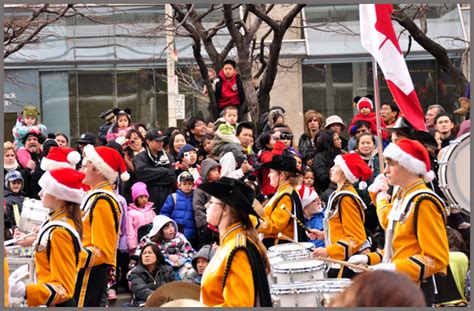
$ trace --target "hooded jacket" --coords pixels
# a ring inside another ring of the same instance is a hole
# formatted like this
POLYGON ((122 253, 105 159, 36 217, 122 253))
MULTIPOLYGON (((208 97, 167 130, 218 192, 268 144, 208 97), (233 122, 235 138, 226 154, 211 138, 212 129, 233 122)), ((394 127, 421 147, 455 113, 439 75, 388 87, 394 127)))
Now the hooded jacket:
POLYGON ((131 283, 131 290, 134 295, 134 305, 137 306, 145 302, 149 295, 154 292, 157 288, 164 284, 168 283, 175 280, 175 273, 172 267, 167 265, 159 265, 156 272, 154 276, 140 263, 137 267, 131 270, 130 274, 128 278, 131 283))
MULTIPOLYGON (((207 228, 206 214, 206 210, 205 205, 211 196, 197 187, 194 191, 193 200, 193 206, 196 226, 198 231, 202 230, 207 228)), ((200 183, 204 183, 208 182, 207 177, 209 173, 213 168, 220 167, 220 163, 211 158, 207 158, 201 162, 200 179, 200 183)))
POLYGON ((176 205, 174 201, 173 194, 170 194, 167 198, 159 214, 167 216, 171 218, 178 224, 183 225, 184 231, 184 235, 188 238, 193 238, 197 237, 197 231, 194 214, 193 205, 193 192, 186 194, 181 191, 182 190, 177 190, 175 195, 176 197, 176 205))
POLYGON ((197 270, 197 262, 199 258, 201 258, 205 259, 209 262, 214 255, 216 250, 212 249, 211 245, 204 245, 194 257, 192 260, 192 266, 194 270, 193 273, 190 278, 191 281, 199 285, 201 284, 202 276, 202 274, 199 274, 197 270))
POLYGON ((138 244, 138 238, 137 234, 140 227, 147 224, 152 223, 153 219, 156 215, 154 211, 152 202, 148 202, 144 208, 139 208, 133 203, 129 204, 128 208, 127 227, 127 244, 129 249, 135 249, 138 244))

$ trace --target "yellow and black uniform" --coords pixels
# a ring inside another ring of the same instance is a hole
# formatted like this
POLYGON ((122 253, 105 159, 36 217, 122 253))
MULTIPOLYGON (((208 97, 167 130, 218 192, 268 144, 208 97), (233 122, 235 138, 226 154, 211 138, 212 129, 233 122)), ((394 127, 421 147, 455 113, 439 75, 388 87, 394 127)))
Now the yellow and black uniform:
POLYGON ((81 207, 83 219, 83 246, 87 254, 78 276, 78 281, 76 285, 75 296, 77 303, 79 307, 94 306, 100 306, 100 302, 106 288, 108 266, 115 265, 118 236, 121 214, 120 208, 110 183, 105 182, 97 185, 89 191, 81 207))
MULTIPOLYGON (((445 223, 446 219, 444 205, 425 184, 423 180, 420 179, 416 181, 405 190, 399 190, 393 197, 391 204, 385 199, 380 200, 377 204, 377 212, 381 226, 385 229, 388 227, 389 219, 389 213, 393 210, 395 211, 403 206, 403 201, 416 191, 425 190, 421 194, 416 196, 412 199, 406 215, 401 221, 397 221, 394 228, 392 243, 393 254, 390 261, 396 266, 396 270, 405 274, 411 279, 419 284, 424 280, 439 272, 446 274, 449 260, 449 249, 445 223)), ((380 263, 383 257, 383 252, 368 253, 370 265, 380 263)), ((374 196, 372 201, 376 202, 374 196)))
POLYGON ((269 291, 264 263, 254 243, 246 237, 242 223, 238 222, 228 228, 220 238, 220 246, 206 268, 202 278, 201 287, 201 302, 210 307, 242 307, 269 306, 270 297, 267 297, 265 305, 262 300, 263 294, 269 296, 269 291), (261 305, 256 305, 258 300, 261 305))
POLYGON ((9 272, 8 263, 6 257, 7 250, 4 248, 4 307, 8 307, 9 302, 8 301, 8 284, 9 272))
POLYGON ((52 213, 47 221, 42 225, 38 238, 35 242, 34 246, 35 252, 36 283, 26 285, 26 292, 27 304, 31 307, 43 305, 50 306, 75 306, 73 296, 81 253, 81 241, 75 225, 73 221, 68 215, 66 210, 63 208, 52 213))
POLYGON ((282 182, 276 192, 267 203, 264 208, 262 217, 263 221, 257 222, 255 217, 251 217, 252 220, 256 227, 258 233, 263 233, 264 236, 263 243, 267 248, 271 246, 284 243, 288 243, 288 241, 279 239, 278 235, 280 232, 284 235, 299 242, 306 241, 304 232, 298 225, 297 230, 297 237, 295 237, 295 222, 288 212, 290 212, 304 223, 301 204, 298 193, 296 191, 288 182, 282 182))
MULTIPOLYGON (((366 240, 366 235, 364 225, 364 206, 353 185, 346 185, 334 192, 329 199, 325 217, 325 225, 327 228, 326 233, 328 234, 326 248, 329 257, 334 259, 346 261, 353 255, 357 253, 366 240)), ((333 277, 344 278, 353 276, 353 272, 346 267, 337 265, 332 265, 328 273, 328 277, 333 277)))

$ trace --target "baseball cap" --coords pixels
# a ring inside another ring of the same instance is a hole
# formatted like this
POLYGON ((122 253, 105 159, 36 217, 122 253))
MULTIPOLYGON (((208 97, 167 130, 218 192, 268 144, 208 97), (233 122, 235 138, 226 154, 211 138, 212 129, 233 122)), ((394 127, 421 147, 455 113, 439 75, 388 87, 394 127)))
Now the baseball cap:
POLYGON ((181 184, 181 182, 189 180, 194 181, 194 177, 192 175, 189 171, 185 171, 183 172, 179 175, 177 179, 179 184, 180 182, 181 184))
POLYGON ((147 140, 164 141, 167 137, 163 132, 158 129, 154 128, 149 130, 148 130, 145 136, 146 141, 147 140))

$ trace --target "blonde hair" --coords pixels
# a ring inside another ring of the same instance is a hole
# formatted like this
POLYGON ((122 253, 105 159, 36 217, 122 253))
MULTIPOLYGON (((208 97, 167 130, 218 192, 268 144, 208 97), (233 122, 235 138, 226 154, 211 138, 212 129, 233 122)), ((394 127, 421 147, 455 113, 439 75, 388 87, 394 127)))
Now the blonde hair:
POLYGON ((16 157, 16 151, 14 145, 10 141, 6 141, 5 143, 4 141, 4 154, 8 153, 7 152, 7 151, 12 150, 14 153, 16 157))

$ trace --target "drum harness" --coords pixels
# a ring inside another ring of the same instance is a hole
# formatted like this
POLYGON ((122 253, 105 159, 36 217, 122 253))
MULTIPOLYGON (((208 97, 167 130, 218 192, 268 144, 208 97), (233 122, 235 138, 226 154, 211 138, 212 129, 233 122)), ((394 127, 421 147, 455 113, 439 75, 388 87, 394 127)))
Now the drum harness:
MULTIPOLYGON (((325 212, 325 215, 323 223, 324 237, 326 247, 331 245, 330 235, 329 220, 333 218, 336 214, 337 215, 340 209, 340 204, 342 199, 347 196, 351 198, 356 205, 358 206, 360 215, 363 223, 365 220, 365 216, 363 210, 367 209, 366 205, 360 197, 352 192, 345 190, 336 191, 331 194, 328 200, 327 208, 325 212)), ((340 264, 331 264, 331 268, 340 269, 340 264)), ((342 208, 339 216, 342 223, 342 208)), ((368 243, 367 239, 364 244, 368 243)))
MULTIPOLYGON (((441 215, 446 226, 447 223, 446 215, 448 211, 443 203, 444 201, 433 191, 426 189, 420 189, 413 192, 401 200, 400 204, 398 204, 400 190, 399 188, 395 190, 396 196, 393 202, 392 206, 397 206, 397 208, 392 208, 388 216, 388 226, 386 232, 386 238, 383 258, 382 262, 386 263, 390 262, 393 255, 393 250, 392 246, 393 238, 393 234, 397 221, 401 224, 405 223, 412 211, 414 211, 413 220, 414 233, 416 238, 418 239, 417 224, 418 212, 421 205, 421 202, 425 200, 430 201, 435 205, 441 215), (418 196, 418 200, 413 204, 413 202, 418 196)), ((438 293, 434 275, 432 275, 432 279, 434 287, 435 294, 438 293)), ((418 183, 412 186, 418 186, 418 183)))

